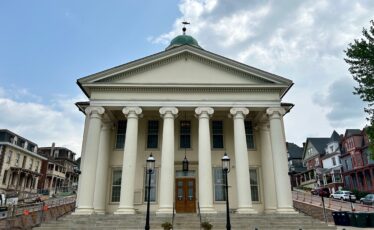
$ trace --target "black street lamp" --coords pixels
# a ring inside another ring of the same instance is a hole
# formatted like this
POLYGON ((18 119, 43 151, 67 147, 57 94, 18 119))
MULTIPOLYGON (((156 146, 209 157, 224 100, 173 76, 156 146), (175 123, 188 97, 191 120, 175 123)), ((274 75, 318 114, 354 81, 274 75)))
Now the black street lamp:
POLYGON ((230 158, 228 157, 226 152, 225 151, 224 155, 221 160, 222 162, 222 168, 224 176, 225 182, 226 203, 226 217, 227 221, 226 228, 227 230, 231 230, 230 216, 229 209, 229 204, 228 187, 228 179, 227 174, 229 173, 230 169, 230 158))
POLYGON ((146 163, 146 172, 148 175, 148 183, 147 200, 147 210, 146 219, 145 230, 149 230, 150 229, 149 222, 149 216, 150 202, 150 198, 151 180, 151 174, 153 174, 155 165, 155 159, 151 153, 149 157, 147 158, 146 163))

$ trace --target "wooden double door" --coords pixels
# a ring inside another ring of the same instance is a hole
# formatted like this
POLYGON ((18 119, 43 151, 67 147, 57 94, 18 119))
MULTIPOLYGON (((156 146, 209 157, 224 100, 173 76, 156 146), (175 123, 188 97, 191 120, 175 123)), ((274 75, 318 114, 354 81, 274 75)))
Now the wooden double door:
POLYGON ((195 213, 196 211, 196 194, 195 179, 193 178, 177 178, 176 180, 175 187, 176 185, 175 192, 175 204, 176 212, 179 213, 195 213))

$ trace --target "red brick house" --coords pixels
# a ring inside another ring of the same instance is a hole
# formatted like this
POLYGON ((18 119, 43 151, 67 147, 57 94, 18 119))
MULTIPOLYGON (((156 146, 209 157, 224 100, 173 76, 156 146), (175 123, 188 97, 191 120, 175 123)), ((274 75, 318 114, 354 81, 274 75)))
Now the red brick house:
POLYGON ((347 129, 345 133, 344 138, 342 143, 343 149, 344 154, 342 159, 344 183, 345 187, 351 190, 355 189, 360 191, 369 192, 374 192, 374 160, 370 158, 370 153, 368 148, 369 142, 365 130, 353 129, 347 129))

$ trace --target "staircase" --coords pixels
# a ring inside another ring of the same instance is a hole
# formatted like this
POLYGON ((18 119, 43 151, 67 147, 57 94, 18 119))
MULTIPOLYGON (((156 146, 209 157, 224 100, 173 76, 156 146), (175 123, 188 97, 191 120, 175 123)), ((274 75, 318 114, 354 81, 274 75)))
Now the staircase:
MULTIPOLYGON (((336 226, 329 226, 324 223, 302 214, 286 214, 282 215, 276 214, 266 214, 248 215, 230 214, 231 222, 233 230, 239 229, 252 230, 294 230, 308 230, 306 229, 321 230, 336 229, 336 226)), ((62 218, 60 220, 43 223, 41 227, 33 228, 39 230, 43 230, 82 229, 106 229, 127 230, 144 229, 145 223, 145 214, 136 214, 134 215, 103 215, 81 216, 69 215, 62 218)), ((199 217, 195 214, 176 214, 174 222, 174 230, 182 229, 185 230, 196 230, 200 229, 200 224, 199 217)), ((212 215, 206 215, 202 216, 202 221, 207 221, 213 225, 213 230, 218 229, 226 230, 226 215, 223 213, 212 215)), ((154 214, 150 216, 150 226, 152 230, 155 229, 162 230, 161 224, 165 222, 171 222, 171 217, 161 217, 154 214)))

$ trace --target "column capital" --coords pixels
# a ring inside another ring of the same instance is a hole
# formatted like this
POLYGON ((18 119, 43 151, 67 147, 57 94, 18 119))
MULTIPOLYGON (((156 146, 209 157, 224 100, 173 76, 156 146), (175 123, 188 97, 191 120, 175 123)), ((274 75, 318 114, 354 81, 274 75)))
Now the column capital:
POLYGON ((266 110, 266 112, 269 116, 271 118, 279 118, 285 114, 285 109, 284 109, 281 107, 271 107, 266 110))
POLYGON ((161 107, 159 110, 159 112, 162 118, 172 118, 174 119, 178 113, 178 109, 175 107, 161 107))
POLYGON ((207 115, 209 118, 212 114, 213 116, 214 110, 214 109, 210 107, 197 107, 195 110, 196 115, 199 117, 201 117, 203 115, 207 115))
POLYGON ((234 119, 239 118, 240 118, 244 119, 246 115, 250 114, 249 113, 249 109, 242 107, 235 107, 230 109, 230 115, 232 115, 234 119))
POLYGON ((90 106, 85 109, 85 111, 86 115, 90 117, 96 117, 101 118, 101 115, 103 115, 105 111, 106 110, 102 107, 98 106, 90 106))
POLYGON ((138 118, 142 113, 142 109, 139 107, 124 107, 122 111, 124 115, 128 118, 138 118))

